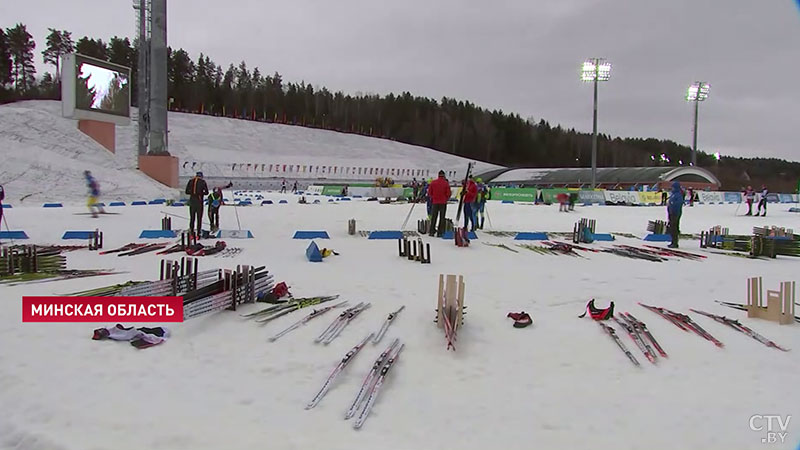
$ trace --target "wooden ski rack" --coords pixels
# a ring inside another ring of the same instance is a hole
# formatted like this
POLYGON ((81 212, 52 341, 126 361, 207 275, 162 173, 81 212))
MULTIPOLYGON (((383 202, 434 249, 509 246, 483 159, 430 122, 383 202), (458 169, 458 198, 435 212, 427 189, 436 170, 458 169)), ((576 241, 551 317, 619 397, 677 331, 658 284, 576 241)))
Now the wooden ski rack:
POLYGON ((439 327, 444 329, 447 342, 447 349, 451 349, 455 350, 455 343, 459 329, 463 326, 463 316, 465 315, 464 296, 465 286, 462 275, 448 275, 440 274, 437 304, 437 316, 435 321, 439 327))
POLYGON ((767 290, 767 305, 763 307, 763 300, 762 277, 752 277, 747 280, 747 303, 746 305, 748 318, 760 318, 777 322, 782 325, 794 323, 795 307, 795 281, 780 282, 780 290, 767 290))

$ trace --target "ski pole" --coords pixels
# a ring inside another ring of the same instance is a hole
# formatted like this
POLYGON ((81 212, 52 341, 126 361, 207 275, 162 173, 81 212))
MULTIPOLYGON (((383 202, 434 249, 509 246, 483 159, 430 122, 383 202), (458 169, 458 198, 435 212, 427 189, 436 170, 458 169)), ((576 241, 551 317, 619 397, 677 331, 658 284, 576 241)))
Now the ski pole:
POLYGON ((416 204, 416 202, 412 203, 412 206, 401 227, 401 231, 404 230, 412 214, 414 207, 416 204))

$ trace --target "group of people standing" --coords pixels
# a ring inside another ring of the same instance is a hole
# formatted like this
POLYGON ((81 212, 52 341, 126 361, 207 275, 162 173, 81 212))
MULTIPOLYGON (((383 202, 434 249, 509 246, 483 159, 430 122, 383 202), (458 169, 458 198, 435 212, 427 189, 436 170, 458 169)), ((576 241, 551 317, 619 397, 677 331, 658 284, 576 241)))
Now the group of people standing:
POLYGON ((197 172, 195 176, 188 182, 184 193, 190 196, 188 204, 190 212, 190 218, 189 231, 193 233, 196 229, 196 237, 200 238, 202 235, 202 220, 204 199, 207 199, 208 206, 207 211, 209 221, 210 231, 213 232, 219 230, 220 216, 219 212, 220 208, 224 203, 222 189, 232 187, 232 182, 225 186, 216 186, 210 193, 202 172, 197 172))
MULTIPOLYGON (((762 185, 762 190, 760 194, 760 198, 757 205, 757 212, 754 214, 757 216, 766 216, 767 210, 767 197, 769 193, 766 185, 762 185), (762 212, 762 207, 763 209, 763 215, 762 212)), ((748 206, 748 212, 744 215, 749 216, 754 215, 752 209, 754 203, 756 198, 756 193, 752 187, 748 185, 743 194, 746 202, 748 206)))
MULTIPOLYGON (((429 226, 428 235, 442 237, 446 228, 446 214, 447 204, 452 195, 452 189, 444 171, 440 170, 437 178, 422 186, 421 196, 426 198, 429 226)), ((483 228, 485 217, 485 206, 491 195, 490 188, 482 182, 480 178, 474 178, 471 174, 462 186, 460 196, 463 203, 464 221, 464 228, 473 231, 483 228)))

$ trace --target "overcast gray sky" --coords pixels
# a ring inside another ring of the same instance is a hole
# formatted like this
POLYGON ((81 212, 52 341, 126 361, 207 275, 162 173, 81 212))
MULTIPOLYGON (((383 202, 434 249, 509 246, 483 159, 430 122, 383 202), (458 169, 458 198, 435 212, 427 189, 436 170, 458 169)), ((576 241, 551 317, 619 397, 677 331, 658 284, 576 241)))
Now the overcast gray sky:
MULTIPOLYGON (((413 0, 391 1, 343 0, 168 0, 168 42, 174 48, 185 48, 195 60, 201 51, 223 66, 243 60, 263 73, 280 72, 286 81, 301 81, 350 93, 365 92, 382 94, 405 91, 438 99, 447 96, 584 131, 592 132, 592 87, 579 81, 579 67, 587 57, 606 57, 613 65, 612 79, 599 86, 599 131, 613 136, 661 138, 691 146, 693 107, 684 100, 685 90, 696 79, 711 83, 710 99, 700 105, 699 149, 741 156, 762 156, 800 160, 797 133, 800 127, 800 0, 493 0, 413 0)), ((0 26, 8 28, 18 22, 25 23, 37 42, 36 57, 39 70, 54 70, 40 63, 48 27, 70 30, 76 40, 84 35, 107 40, 114 35, 134 37, 135 18, 131 0, 1 0, 0 26)))

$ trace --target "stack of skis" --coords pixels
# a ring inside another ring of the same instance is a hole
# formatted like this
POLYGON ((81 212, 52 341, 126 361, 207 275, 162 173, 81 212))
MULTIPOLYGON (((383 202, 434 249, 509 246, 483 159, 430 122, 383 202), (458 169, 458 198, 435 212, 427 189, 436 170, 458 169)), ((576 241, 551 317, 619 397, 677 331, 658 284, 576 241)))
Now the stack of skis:
POLYGON ((62 254, 63 251, 74 250, 78 247, 41 247, 34 245, 26 245, 24 246, 2 247, 0 251, 0 283, 11 285, 28 284, 114 274, 118 272, 101 269, 67 269, 66 256, 62 254))
POLYGON ((728 229, 717 226, 706 232, 701 232, 700 243, 701 248, 712 248, 743 253, 747 253, 746 257, 755 258, 763 257, 774 258, 779 255, 788 256, 800 256, 800 236, 794 235, 793 230, 775 226, 759 227, 754 227, 752 235, 734 235, 728 234, 728 229))

